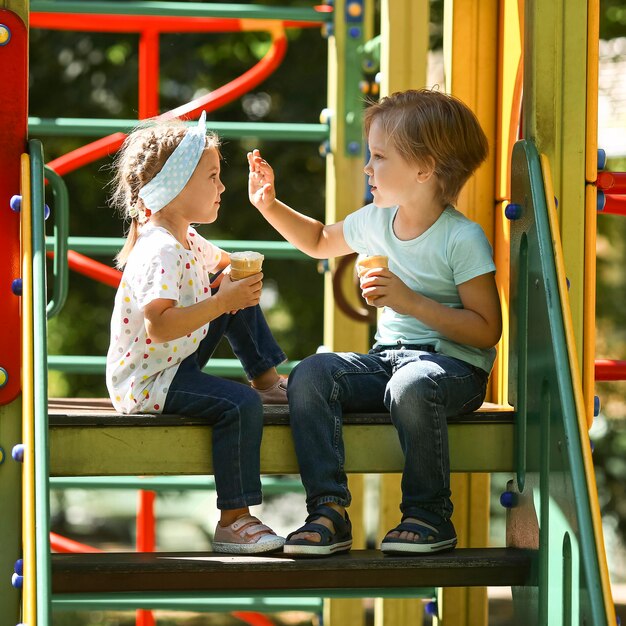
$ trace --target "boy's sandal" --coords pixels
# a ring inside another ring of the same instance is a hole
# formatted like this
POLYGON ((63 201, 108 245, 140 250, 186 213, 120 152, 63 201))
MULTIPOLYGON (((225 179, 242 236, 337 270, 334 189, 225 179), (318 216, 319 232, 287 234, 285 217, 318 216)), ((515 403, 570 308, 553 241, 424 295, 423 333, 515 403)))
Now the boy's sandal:
POLYGON ((351 523, 348 515, 345 511, 345 518, 331 507, 321 506, 306 518, 306 523, 297 530, 288 535, 283 549, 285 553, 293 555, 310 556, 326 556, 349 551, 352 545, 351 523), (321 537, 319 542, 303 539, 292 539, 293 536, 302 533, 317 533, 321 537), (334 533, 327 527, 314 521, 320 517, 324 517, 332 521, 335 529, 334 533))
POLYGON ((285 539, 276 535, 274 531, 255 517, 248 514, 240 517, 228 526, 222 526, 218 523, 216 528, 212 545, 214 551, 235 554, 255 554, 279 550, 283 546, 285 539))
POLYGON ((386 553, 429 553, 452 549, 456 546, 457 539, 454 527, 449 520, 444 520, 438 525, 433 525, 424 521, 414 522, 409 522, 404 520, 389 532, 381 544, 381 552, 386 553), (396 537, 388 537, 391 532, 410 532, 417 536, 413 540, 403 539, 396 537))

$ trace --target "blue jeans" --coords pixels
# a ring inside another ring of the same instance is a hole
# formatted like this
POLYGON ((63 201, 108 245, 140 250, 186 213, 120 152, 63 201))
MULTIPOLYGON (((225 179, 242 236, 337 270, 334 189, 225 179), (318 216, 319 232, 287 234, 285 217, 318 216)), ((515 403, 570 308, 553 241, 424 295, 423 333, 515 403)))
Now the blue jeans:
POLYGON ((474 411, 481 406, 485 396, 488 373, 463 361, 429 351, 431 346, 375 347, 368 354, 346 353, 319 353, 306 358, 292 370, 288 385, 290 417, 294 443, 307 496, 307 508, 310 513, 321 505, 330 502, 348 507, 351 499, 344 467, 345 456, 342 432, 342 416, 344 412, 390 412, 392 421, 397 430, 405 459, 402 477, 402 500, 400 508, 404 516, 423 516, 432 520, 432 513, 447 520, 452 514, 447 424, 446 418, 474 411))
POLYGON ((274 339, 259 305, 241 310, 234 314, 225 314, 211 322, 206 336, 200 344, 197 351, 181 362, 167 394, 163 412, 204 418, 208 424, 213 426, 212 433, 213 460, 218 509, 236 509, 259 504, 262 500, 260 476, 260 448, 263 425, 263 407, 259 394, 247 385, 201 372, 223 336, 227 338, 235 354, 239 359, 248 378, 252 379, 284 361, 286 357, 274 339))

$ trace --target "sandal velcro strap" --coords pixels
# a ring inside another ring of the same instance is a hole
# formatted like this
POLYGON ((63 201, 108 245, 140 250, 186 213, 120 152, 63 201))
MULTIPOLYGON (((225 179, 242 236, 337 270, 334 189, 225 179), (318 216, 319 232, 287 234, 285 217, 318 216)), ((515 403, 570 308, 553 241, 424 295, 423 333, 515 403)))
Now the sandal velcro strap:
POLYGON ((351 532, 351 523, 347 511, 345 511, 345 519, 341 514, 331 507, 323 505, 321 505, 306 518, 307 523, 312 522, 320 517, 324 517, 330 520, 333 524, 335 528, 335 532, 340 535, 351 532))
POLYGON ((435 536, 439 534, 439 531, 434 527, 428 524, 411 522, 402 522, 390 532, 410 532, 420 536, 420 537, 425 539, 429 537, 435 538, 435 536))
POLYGON ((332 540, 332 533, 330 529, 324 525, 311 522, 307 522, 301 527, 287 536, 287 540, 290 540, 293 535, 304 533, 316 533, 320 535, 320 540, 319 545, 324 545, 330 543, 332 540))

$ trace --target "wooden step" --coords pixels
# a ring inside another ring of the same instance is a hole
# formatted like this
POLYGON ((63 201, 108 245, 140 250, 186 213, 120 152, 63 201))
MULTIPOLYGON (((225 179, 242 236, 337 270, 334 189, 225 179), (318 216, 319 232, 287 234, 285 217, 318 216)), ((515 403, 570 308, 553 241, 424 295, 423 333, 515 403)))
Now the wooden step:
POLYGON ((210 552, 150 553, 52 554, 52 593, 166 592, 185 591, 226 592, 235 589, 242 594, 270 590, 274 592, 319 589, 413 589, 421 587, 468 586, 520 586, 532 584, 532 563, 536 552, 506 548, 471 549, 467 548, 429 555, 411 556, 387 556, 376 550, 359 550, 329 558, 295 559, 281 553, 274 556, 232 556, 210 552))
MULTIPOLYGON (((50 399, 49 404, 50 446, 50 475, 57 476, 123 475, 176 475, 213 474, 210 429, 200 419, 173 415, 118 415, 106 399, 50 399)), ((452 472, 505 472, 514 470, 514 410, 486 403, 478 412, 449 419, 449 441, 452 472)), ((351 414, 344 417, 344 435, 346 451, 346 471, 350 473, 393 473, 402 471, 403 457, 396 432, 387 413, 379 414, 351 414)), ((265 423, 261 453, 261 469, 263 474, 298 474, 298 465, 292 443, 287 406, 269 405, 265 407, 265 423)))

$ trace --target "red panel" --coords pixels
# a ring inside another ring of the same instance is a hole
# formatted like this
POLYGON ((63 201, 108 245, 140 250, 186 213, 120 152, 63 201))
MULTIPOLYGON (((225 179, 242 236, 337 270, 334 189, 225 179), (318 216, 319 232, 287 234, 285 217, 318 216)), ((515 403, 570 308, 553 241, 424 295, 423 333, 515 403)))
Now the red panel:
POLYGON ((0 366, 8 372, 8 382, 0 391, 0 404, 7 404, 19 395, 21 388, 21 343, 20 299, 11 292, 12 281, 21 276, 19 215, 9 208, 10 197, 20 193, 20 155, 26 151, 27 123, 27 95, 28 39, 26 26, 15 13, 0 8, 0 22, 10 30, 11 37, 7 44, 0 47, 0 62, 4 86, 0 93, 0 248, 3 254, 0 266, 0 366))

